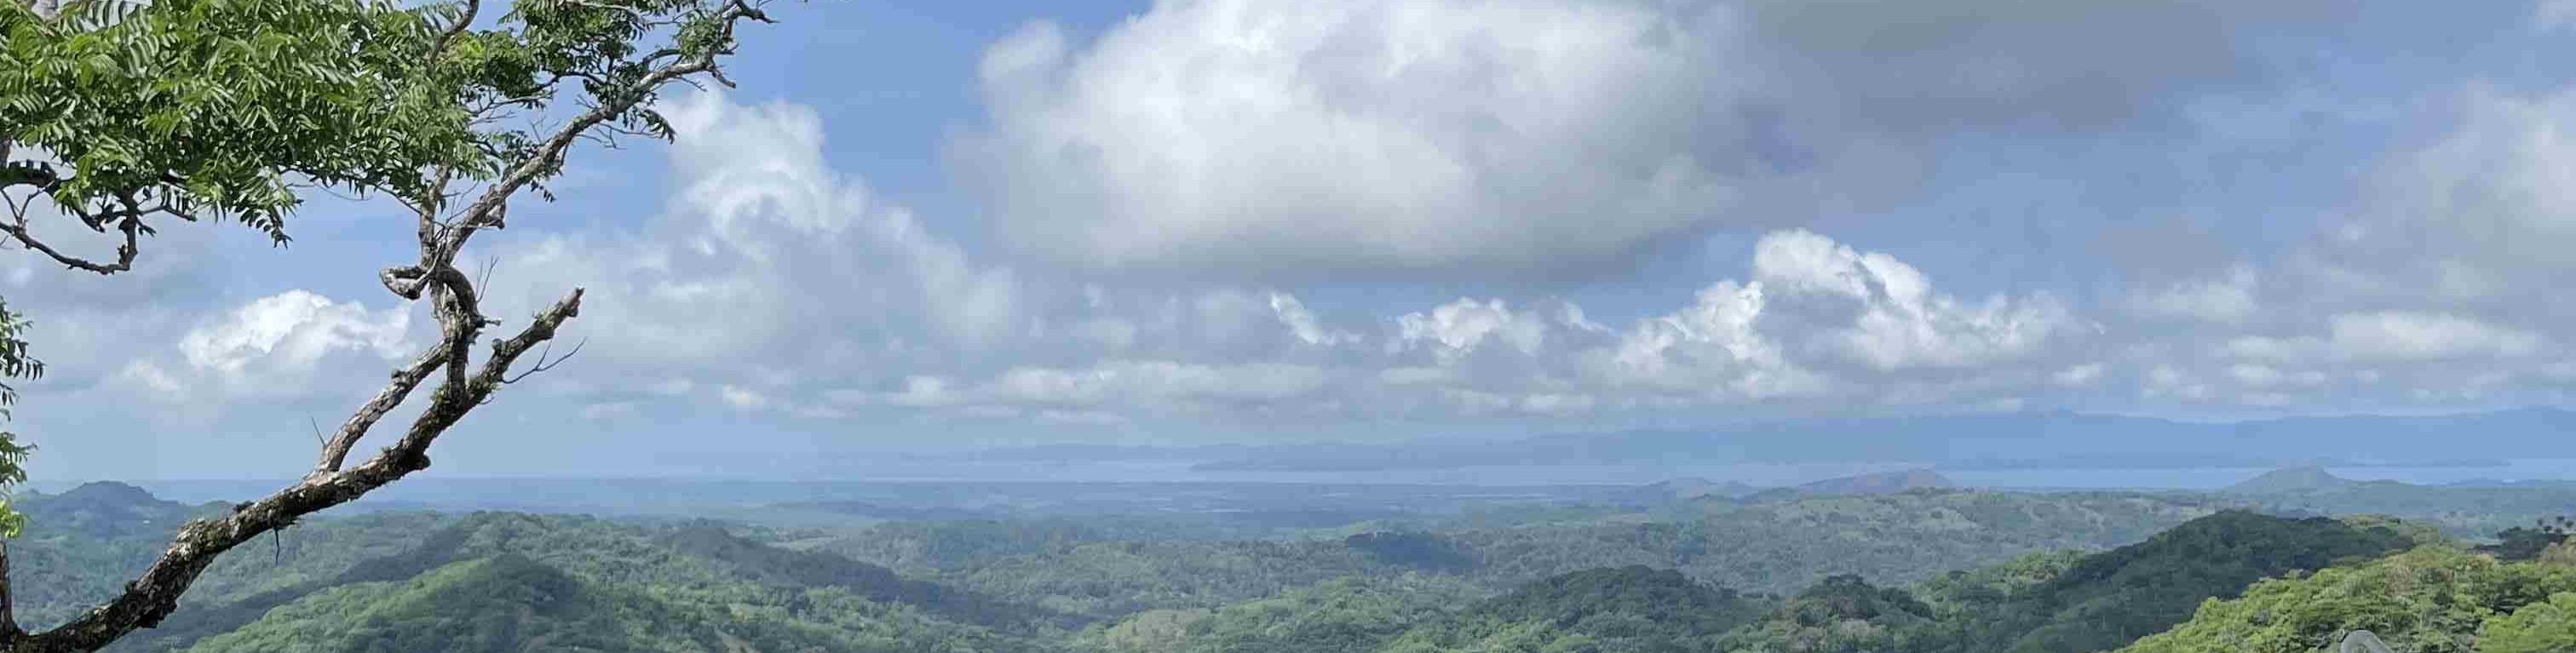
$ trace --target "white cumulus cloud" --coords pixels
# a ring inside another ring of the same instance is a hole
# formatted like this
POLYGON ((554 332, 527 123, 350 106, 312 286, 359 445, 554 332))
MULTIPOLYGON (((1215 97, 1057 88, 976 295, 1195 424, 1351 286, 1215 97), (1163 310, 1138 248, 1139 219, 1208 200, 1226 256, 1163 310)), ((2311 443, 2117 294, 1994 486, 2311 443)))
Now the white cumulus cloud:
POLYGON ((1860 251, 1804 229, 1770 234, 1757 243, 1754 278, 1785 296, 1820 295, 1843 298, 1858 306, 1849 321, 1819 332, 1824 345, 1879 371, 1916 367, 1972 367, 2019 358, 2034 353, 2054 337, 2076 325, 2070 309, 2046 293, 2014 297, 1995 295, 1974 303, 1935 291, 1926 274, 1886 253, 1860 251))

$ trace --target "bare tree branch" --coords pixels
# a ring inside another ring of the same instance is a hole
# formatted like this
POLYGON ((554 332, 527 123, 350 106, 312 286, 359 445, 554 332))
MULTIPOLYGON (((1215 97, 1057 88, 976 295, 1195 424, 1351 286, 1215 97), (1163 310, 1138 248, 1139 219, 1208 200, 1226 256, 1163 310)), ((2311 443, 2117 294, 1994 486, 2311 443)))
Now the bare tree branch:
POLYGON ((577 355, 587 342, 586 338, 576 343, 564 356, 549 359, 551 343, 546 343, 545 347, 540 351, 537 363, 519 374, 502 380, 503 385, 515 383, 535 374, 548 371, 577 355))

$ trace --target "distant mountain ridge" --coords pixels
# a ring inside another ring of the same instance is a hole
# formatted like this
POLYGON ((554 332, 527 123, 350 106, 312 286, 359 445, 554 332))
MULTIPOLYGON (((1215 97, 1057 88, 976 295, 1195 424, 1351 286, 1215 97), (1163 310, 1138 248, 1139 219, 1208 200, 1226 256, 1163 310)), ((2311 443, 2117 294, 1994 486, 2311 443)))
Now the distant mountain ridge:
POLYGON ((170 534, 189 517, 221 512, 226 505, 218 502, 195 506, 159 499, 141 487, 121 482, 101 481, 86 483, 56 494, 28 490, 14 498, 12 506, 30 516, 31 534, 69 531, 101 539, 170 534))
POLYGON ((1698 477, 1686 477, 1667 480, 1639 487, 1617 494, 1614 499, 1633 504, 1653 505, 1673 501, 1683 501, 1707 497, 1738 498, 1762 492, 1765 488, 1731 480, 1722 482, 1698 477))
POLYGON ((1939 473, 1926 469, 1872 473, 1819 481, 1798 485, 1797 489, 1807 493, 1845 495, 1894 493, 1920 489, 1942 489, 1959 487, 1956 483, 1939 473))
POLYGON ((1914 469, 1863 474, 1815 481, 1795 486, 1765 490, 1745 497, 1755 501, 1802 497, 1827 496, 1860 496, 1894 494, 1920 490, 1954 489, 1961 487, 1949 478, 1929 469, 1914 469))
POLYGON ((2361 484, 2361 482, 2339 477, 2318 466, 2284 468, 2271 471, 2221 489, 2221 493, 2254 494, 2338 491, 2361 484))
POLYGON ((1693 429, 1638 430, 1491 440, 1444 439, 1382 444, 1343 443, 1246 447, 1056 447, 1041 449, 999 449, 964 455, 999 460, 1199 460, 1193 470, 1213 472, 1340 472, 1446 469, 1477 467, 1671 463, 1921 461, 1955 469, 2265 467, 2310 465, 2321 462, 2349 466, 2501 466, 2506 461, 2460 458, 2460 451, 2512 451, 2530 458, 2576 458, 2576 417, 2576 411, 2545 407, 2462 414, 2415 416, 2374 415, 2293 417, 2233 422, 2188 422, 2149 417, 2050 412, 1783 420, 1693 429), (2336 452, 2332 462, 2317 456, 2320 451, 2336 452))

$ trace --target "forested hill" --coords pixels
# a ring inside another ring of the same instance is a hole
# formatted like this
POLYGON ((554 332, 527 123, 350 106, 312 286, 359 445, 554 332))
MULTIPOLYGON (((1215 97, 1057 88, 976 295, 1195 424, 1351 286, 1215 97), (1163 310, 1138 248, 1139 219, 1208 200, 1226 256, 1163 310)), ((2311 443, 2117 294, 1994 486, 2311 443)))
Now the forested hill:
POLYGON ((2018 588, 1998 588, 1960 572, 1926 584, 1924 593, 1951 607, 1951 652, 2046 653, 2108 650, 2182 622, 2206 598, 2231 598, 2255 580, 2377 557, 2418 544, 2417 536, 2383 525, 2359 526, 2328 518, 2289 519, 2231 510, 2189 522, 2137 544, 2079 558, 2053 573, 2043 565, 2005 568, 2016 573, 2046 575, 2046 580, 2018 588))
MULTIPOLYGON (((1266 599, 1212 610, 1150 613, 1092 631, 1078 641, 1084 648, 1111 653, 1251 653, 1334 652, 1421 653, 1528 651, 1793 653, 1816 652, 1926 653, 2084 653, 2115 648, 2183 622, 2205 601, 2234 597, 2261 579, 2293 577, 2339 565, 2373 565, 2381 557, 2429 542, 2446 547, 2431 531, 2371 520, 2294 519, 2231 511, 2197 519, 2138 544, 2093 554, 2062 552, 2032 554, 2001 564, 1950 573, 1913 586, 1882 585, 1855 575, 1833 575, 1786 597, 1741 593, 1678 573, 1639 566, 1578 571, 1528 583, 1495 598, 1468 602, 1458 587, 1399 579, 1336 582, 1290 593, 1288 600, 1266 599)), ((2169 650, 2307 653, 2307 649, 2169 648, 2169 650)))
MULTIPOLYGON (((1428 653, 1440 651, 1554 651, 1589 650, 1671 653, 1713 650, 1719 636, 1761 617, 1769 601, 1695 581, 1678 572, 1633 566, 1580 571, 1531 582, 1509 593, 1404 632, 1376 650, 1394 653, 1428 653)), ((1292 646, 1274 650, 1298 650, 1292 646)))
MULTIPOLYGON (((1012 601, 899 577, 888 569, 826 553, 782 549, 711 524, 646 525, 567 515, 386 513, 317 520, 230 552, 208 571, 170 618, 117 644, 114 651, 396 651, 431 653, 477 651, 963 651, 1040 650, 1071 622, 1069 617, 1012 601)), ((25 536, 11 543, 13 585, 20 590, 19 616, 30 627, 48 626, 105 597, 149 562, 190 508, 110 486, 26 498, 32 522, 25 536)))
POLYGON ((1369 522, 1322 533, 1331 537, 1278 541, 1132 540, 1059 521, 1040 524, 997 521, 887 524, 824 542, 818 547, 987 595, 1017 597, 1059 611, 1112 620, 1147 610, 1213 608, 1267 597, 1342 577, 1424 573, 1456 578, 1494 593, 1560 574, 1596 568, 1638 566, 1678 570, 1691 578, 1749 592, 1791 594, 1833 574, 1857 574, 1874 582, 1905 583, 1957 568, 2006 560, 2028 552, 2062 549, 2098 550, 2136 542, 2164 529, 2216 511, 2224 504, 2190 497, 2154 497, 2108 493, 2033 494, 1920 489, 1897 494, 1811 497, 1742 503, 1716 496, 1680 503, 1656 514, 1581 514, 1561 521, 1542 515, 1518 521, 1453 518, 1369 522))
POLYGON ((2576 649, 2576 566, 2561 560, 2503 561, 2457 548, 2436 546, 2364 563, 2331 568, 2309 575, 2266 580, 2250 586, 2240 598, 2203 604, 2189 621, 2120 649, 2118 653, 2201 653, 2211 651, 2282 653, 2332 650, 2351 629, 2369 629, 2394 650, 2415 653, 2561 653, 2576 649))
MULTIPOLYGON (((1548 508, 1360 522, 1273 540, 1137 539, 1154 518, 1131 514, 1104 528, 1068 518, 894 523, 816 531, 708 521, 633 521, 569 515, 385 512, 315 519, 222 556, 164 622, 117 644, 113 651, 684 651, 762 653, 817 651, 1208 653, 1430 653, 1498 650, 1951 653, 2083 653, 2117 648, 2183 623, 2188 633, 2162 635, 2181 652, 2259 625, 2259 611, 2211 613, 2205 601, 2276 601, 2246 588, 2266 578, 2304 579, 2322 569, 2366 569, 2390 553, 2429 546, 2459 552, 2444 563, 2473 578, 2506 574, 2485 611, 2421 629, 2454 634, 2552 597, 2513 589, 2539 583, 2459 561, 2482 557, 2428 525, 2372 517, 2294 518, 2247 512, 2214 497, 1919 489, 1883 494, 1735 499, 1712 493, 1644 510, 1548 508)), ((41 628, 107 596, 151 559, 179 521, 228 506, 169 503, 127 486, 99 485, 20 498, 33 523, 10 546, 21 621, 41 628)), ((2510 556, 2573 561, 2562 531, 2544 526, 2489 550, 2510 556)), ((2546 608, 2512 626, 2548 642, 2546 608)))

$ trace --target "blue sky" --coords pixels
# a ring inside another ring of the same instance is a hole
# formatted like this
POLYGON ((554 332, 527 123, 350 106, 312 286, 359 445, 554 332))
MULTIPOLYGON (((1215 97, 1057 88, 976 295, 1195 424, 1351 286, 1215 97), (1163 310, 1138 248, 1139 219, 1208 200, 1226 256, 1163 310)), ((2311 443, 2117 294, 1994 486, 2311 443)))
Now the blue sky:
MULTIPOLYGON (((1482 437, 1809 415, 2064 409, 2203 419, 2563 405, 2576 378, 2576 304, 2555 301, 2576 242, 2576 3, 2526 3, 1832 1, 1204 2, 780 3, 730 66, 739 90, 672 95, 679 143, 578 152, 553 204, 522 201, 507 231, 477 242, 508 316, 580 284, 595 294, 571 334, 590 340, 582 357, 480 411, 438 446, 444 473, 653 475, 710 472, 705 452, 833 452, 1063 442, 1182 443, 1482 437)), ((308 461, 308 419, 334 423, 433 331, 425 312, 382 293, 372 271, 408 256, 408 223, 383 204, 315 197, 281 250, 238 228, 167 227, 131 276, 86 279, 18 255, 0 259, 0 292, 39 323, 33 337, 53 374, 29 386, 13 428, 44 448, 30 471, 43 478, 289 476, 308 461)))

